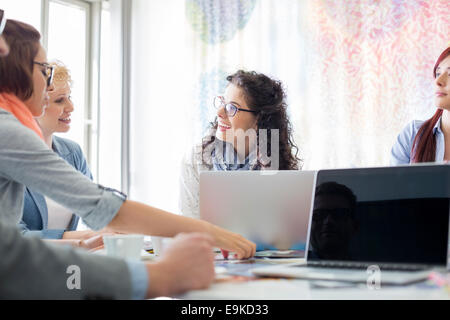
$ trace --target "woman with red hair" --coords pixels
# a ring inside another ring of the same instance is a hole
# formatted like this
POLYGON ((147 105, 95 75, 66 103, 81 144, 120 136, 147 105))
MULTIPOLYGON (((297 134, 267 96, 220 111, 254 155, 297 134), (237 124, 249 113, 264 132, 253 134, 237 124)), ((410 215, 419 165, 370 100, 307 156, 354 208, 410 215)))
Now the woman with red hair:
POLYGON ((408 124, 402 132, 398 135, 397 140, 391 151, 391 165, 397 165, 424 162, 435 162, 450 161, 450 46, 439 55, 433 70, 435 81, 435 102, 437 109, 434 115, 429 119, 425 121, 415 120, 408 124))

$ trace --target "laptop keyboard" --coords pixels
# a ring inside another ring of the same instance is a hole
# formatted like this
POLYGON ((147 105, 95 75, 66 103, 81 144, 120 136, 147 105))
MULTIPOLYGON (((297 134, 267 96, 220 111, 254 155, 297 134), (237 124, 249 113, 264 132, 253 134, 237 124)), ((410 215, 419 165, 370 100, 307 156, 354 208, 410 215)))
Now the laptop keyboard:
POLYGON ((424 266, 415 265, 395 264, 385 264, 381 263, 375 264, 362 263, 350 262, 341 262, 319 261, 308 261, 307 265, 302 265, 297 267, 305 267, 328 268, 351 269, 360 269, 358 270, 366 269, 372 265, 377 265, 381 270, 388 271, 419 271, 429 269, 428 267, 424 266))

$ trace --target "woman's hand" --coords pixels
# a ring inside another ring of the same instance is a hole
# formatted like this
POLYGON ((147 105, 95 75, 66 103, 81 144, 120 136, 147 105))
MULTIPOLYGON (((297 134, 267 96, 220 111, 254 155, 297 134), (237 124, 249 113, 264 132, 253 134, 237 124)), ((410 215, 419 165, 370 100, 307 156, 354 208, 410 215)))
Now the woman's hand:
POLYGON ((99 234, 89 238, 80 240, 80 247, 81 247, 90 251, 96 251, 104 248, 103 238, 103 234, 99 234))
POLYGON ((215 246, 219 247, 224 255, 228 256, 228 250, 236 253, 238 259, 250 258, 255 255, 256 251, 256 244, 248 240, 242 236, 238 234, 221 228, 212 224, 208 223, 209 233, 213 238, 215 242, 215 246))
POLYGON ((213 238, 215 246, 225 250, 235 252, 239 259, 248 258, 254 255, 256 251, 256 244, 246 239, 240 235, 221 228, 205 221, 173 214, 163 210, 130 200, 126 200, 121 207, 116 215, 107 226, 109 230, 113 230, 121 232, 134 233, 167 237, 173 237, 180 233, 189 233, 196 232, 207 233, 213 238))
POLYGON ((70 245, 74 247, 78 247, 86 249, 92 252, 95 251, 99 250, 104 248, 103 240, 103 236, 107 234, 99 234, 83 239, 46 239, 45 241, 63 245, 70 245))
POLYGON ((103 236, 107 235, 111 235, 118 234, 113 232, 104 230, 96 231, 88 230, 83 231, 68 231, 64 232, 62 240, 73 240, 72 245, 86 249, 90 251, 96 251, 104 248, 103 236))
POLYGON ((202 289, 207 288, 212 282, 215 276, 214 269, 213 238, 207 234, 195 233, 179 234, 170 243, 164 251, 161 257, 154 262, 146 264, 149 275, 150 282, 148 288, 147 297, 150 298, 161 296, 172 296, 189 290, 202 289))

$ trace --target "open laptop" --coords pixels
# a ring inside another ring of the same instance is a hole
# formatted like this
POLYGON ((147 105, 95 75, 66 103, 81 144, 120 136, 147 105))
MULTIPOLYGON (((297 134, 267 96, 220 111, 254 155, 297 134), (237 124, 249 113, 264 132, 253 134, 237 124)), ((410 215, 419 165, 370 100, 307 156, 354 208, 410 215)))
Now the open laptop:
POLYGON ((240 234, 258 244, 257 250, 267 250, 262 252, 264 257, 304 257, 304 251, 306 244, 310 210, 314 188, 316 171, 212 171, 200 173, 200 217, 205 220, 221 227, 240 234))
POLYGON ((408 166, 333 170, 322 170, 318 172, 309 230, 305 263, 253 269, 252 273, 256 275, 359 282, 366 282, 372 271, 379 269, 380 283, 391 284, 406 284, 426 279, 432 269, 445 270, 448 262, 450 178, 450 165, 425 164, 408 166))

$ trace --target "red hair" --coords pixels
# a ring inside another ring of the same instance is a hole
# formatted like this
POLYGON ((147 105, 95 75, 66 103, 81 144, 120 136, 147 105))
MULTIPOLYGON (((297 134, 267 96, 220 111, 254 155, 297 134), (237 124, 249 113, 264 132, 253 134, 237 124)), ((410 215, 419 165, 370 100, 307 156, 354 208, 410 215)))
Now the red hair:
MULTIPOLYGON (((411 152, 412 158, 412 162, 416 163, 419 162, 435 162, 436 144, 435 138, 433 133, 433 129, 443 112, 443 109, 438 109, 432 117, 423 123, 423 124, 418 131, 414 139, 412 148, 411 152)), ((433 70, 433 74, 436 79, 436 70, 439 65, 446 57, 450 55, 450 47, 442 52, 438 58, 436 62, 433 70)))

